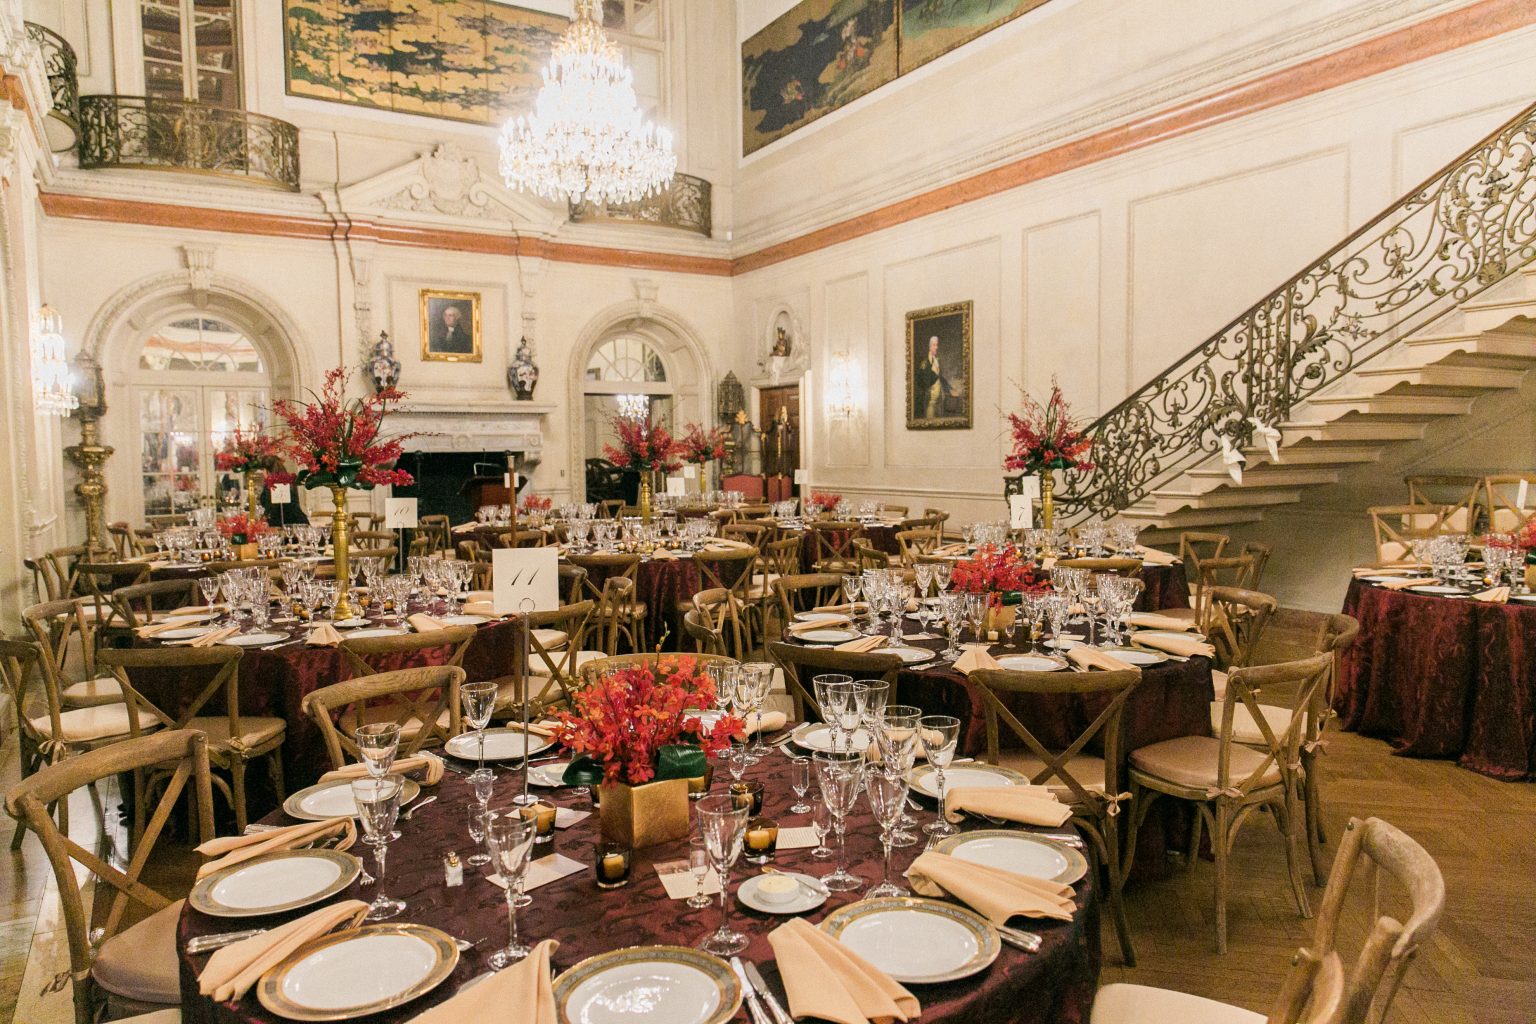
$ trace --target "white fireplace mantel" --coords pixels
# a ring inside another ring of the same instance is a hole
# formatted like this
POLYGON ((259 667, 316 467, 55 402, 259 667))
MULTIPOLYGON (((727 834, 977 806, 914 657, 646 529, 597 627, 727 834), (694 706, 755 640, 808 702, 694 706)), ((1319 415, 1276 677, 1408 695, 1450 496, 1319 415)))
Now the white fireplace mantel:
POLYGON ((542 453, 543 421, 556 407, 551 404, 521 402, 492 405, 454 405, 438 402, 413 402, 391 412, 391 426, 403 432, 420 434, 403 442, 405 450, 411 452, 504 451, 518 452, 531 461, 538 461, 542 453))

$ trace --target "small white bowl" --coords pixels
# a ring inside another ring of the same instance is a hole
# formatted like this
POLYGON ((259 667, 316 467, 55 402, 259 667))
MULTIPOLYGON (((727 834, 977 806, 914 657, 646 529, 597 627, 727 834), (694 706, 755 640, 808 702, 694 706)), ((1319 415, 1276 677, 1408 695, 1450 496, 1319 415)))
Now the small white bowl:
POLYGON ((791 902, 798 896, 800 887, 797 880, 778 873, 761 875, 756 887, 756 895, 765 903, 776 905, 783 905, 791 902))

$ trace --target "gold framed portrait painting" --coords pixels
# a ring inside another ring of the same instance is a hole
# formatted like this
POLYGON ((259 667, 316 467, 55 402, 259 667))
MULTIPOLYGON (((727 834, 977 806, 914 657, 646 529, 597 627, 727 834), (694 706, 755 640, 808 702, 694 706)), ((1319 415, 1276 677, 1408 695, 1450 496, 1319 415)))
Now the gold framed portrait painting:
POLYGON ((907 312, 906 317, 906 425, 908 429, 970 429, 972 425, 972 328, 973 302, 967 301, 907 312))
POLYGON ((481 293, 423 289, 420 294, 421 340, 421 357, 423 361, 466 362, 477 363, 482 362, 481 293))

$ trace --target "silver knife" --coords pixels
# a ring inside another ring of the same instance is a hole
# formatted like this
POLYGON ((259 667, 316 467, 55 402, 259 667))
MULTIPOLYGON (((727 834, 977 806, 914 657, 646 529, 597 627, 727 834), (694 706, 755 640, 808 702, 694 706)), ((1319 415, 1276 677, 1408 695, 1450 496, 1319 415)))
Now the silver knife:
POLYGON ((1025 931, 1005 926, 997 928, 1000 937, 1003 941, 1023 951, 1032 953, 1038 952, 1042 945, 1043 939, 1039 934, 1025 931))
POLYGON ((769 1020, 758 999, 755 988, 747 975, 739 958, 733 956, 730 961, 732 968, 737 975, 743 987, 749 1014, 754 1024, 773 1024, 769 1020))
POLYGON ((794 1024, 793 1018, 789 1015, 765 981, 755 963, 746 960, 745 967, 748 976, 760 993, 770 1012, 776 1024, 794 1024))
POLYGON ((243 940, 266 932, 265 927, 238 931, 197 936, 187 941, 186 952, 193 954, 199 954, 213 951, 243 940))

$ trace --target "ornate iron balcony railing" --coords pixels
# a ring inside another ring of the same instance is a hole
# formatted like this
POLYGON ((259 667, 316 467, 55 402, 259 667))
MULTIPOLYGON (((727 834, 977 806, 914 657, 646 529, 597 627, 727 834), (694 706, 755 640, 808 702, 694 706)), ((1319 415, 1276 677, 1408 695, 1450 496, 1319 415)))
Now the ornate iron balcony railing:
POLYGON ((569 219, 574 223, 593 221, 629 222, 680 228, 696 232, 709 237, 712 231, 712 186, 708 180, 678 172, 668 189, 638 201, 613 205, 582 203, 569 203, 569 219))
POLYGON ((1270 428, 1290 418, 1297 405, 1390 347, 1397 339, 1416 331, 1536 260, 1536 104, 1520 113, 1098 419, 1089 428, 1096 441, 1094 470, 1065 472, 1065 486, 1056 491, 1058 507, 1071 518, 1114 513, 1136 503, 1167 481, 1220 452, 1223 436, 1240 448, 1252 443, 1258 424, 1270 428))
POLYGON ((29 22, 25 24, 29 38, 41 48, 44 59, 44 68, 49 84, 52 102, 52 113, 74 126, 78 121, 79 108, 78 64, 75 52, 67 41, 57 33, 39 24, 29 22))
POLYGON ((243 110, 227 109, 181 100, 112 95, 93 95, 81 97, 79 161, 82 168, 139 167, 212 174, 298 191, 299 185, 298 129, 288 122, 243 110))

